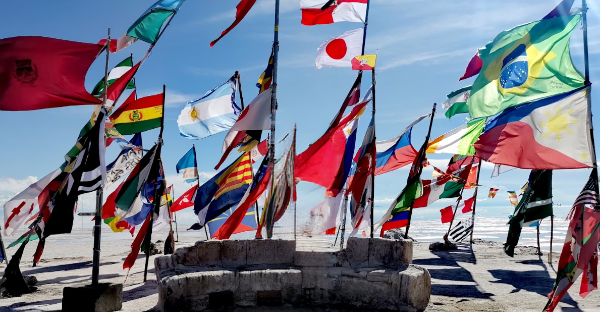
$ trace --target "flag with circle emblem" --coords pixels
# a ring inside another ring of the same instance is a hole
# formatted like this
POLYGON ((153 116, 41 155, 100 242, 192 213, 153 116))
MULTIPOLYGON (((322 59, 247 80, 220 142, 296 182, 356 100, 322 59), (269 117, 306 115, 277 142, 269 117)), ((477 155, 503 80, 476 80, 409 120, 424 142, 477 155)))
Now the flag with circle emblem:
POLYGON ((580 72, 575 68, 571 60, 569 44, 572 32, 577 26, 582 18, 579 14, 568 17, 559 17, 528 23, 500 33, 494 40, 478 51, 483 63, 481 72, 473 84, 467 104, 471 119, 495 115, 507 108, 540 99, 571 91, 584 85, 584 79, 580 72))
POLYGON ((345 32, 339 36, 322 43, 318 49, 317 55, 315 63, 318 70, 324 67, 352 67, 352 60, 357 56, 362 56, 363 28, 357 29, 345 32))

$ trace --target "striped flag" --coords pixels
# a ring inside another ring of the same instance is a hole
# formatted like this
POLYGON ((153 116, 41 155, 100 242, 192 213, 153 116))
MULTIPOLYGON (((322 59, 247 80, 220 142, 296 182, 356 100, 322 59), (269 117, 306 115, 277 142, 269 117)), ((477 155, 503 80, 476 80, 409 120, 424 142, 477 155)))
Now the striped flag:
POLYGON ((510 202, 513 206, 516 206, 518 204, 518 200, 517 195, 515 191, 507 191, 510 202))
POLYGON ((499 189, 494 188, 490 188, 488 196, 488 198, 494 198, 499 189))
MULTIPOLYGON (((133 64, 132 56, 129 56, 118 64, 109 72, 107 82, 109 86, 122 76, 128 71, 132 68, 133 64)), ((93 96, 100 97, 104 92, 104 78, 102 78, 96 85, 91 93, 93 96)), ((131 89, 135 88, 135 84, 133 79, 128 82, 125 89, 131 89)))

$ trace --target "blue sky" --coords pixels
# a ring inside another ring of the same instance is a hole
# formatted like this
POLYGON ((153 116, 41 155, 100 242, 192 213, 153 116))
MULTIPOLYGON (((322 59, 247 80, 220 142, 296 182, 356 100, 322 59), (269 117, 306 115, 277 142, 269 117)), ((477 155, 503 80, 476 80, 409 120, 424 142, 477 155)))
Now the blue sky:
MULTIPOLYGON (((503 30, 543 17, 557 4, 558 0, 421 1, 415 0, 372 0, 365 53, 378 53, 377 70, 377 139, 382 140, 394 137, 418 116, 429 113, 434 102, 441 104, 449 92, 472 83, 473 79, 457 82, 473 53, 503 30)), ((139 96, 161 93, 163 83, 168 87, 163 156, 166 172, 178 195, 187 189, 181 178, 175 176, 175 163, 194 143, 197 149, 199 170, 204 181, 215 173, 213 168, 220 158, 224 133, 201 140, 191 141, 180 136, 176 122, 178 114, 187 101, 195 99, 229 77, 237 70, 241 72, 245 102, 249 103, 257 93, 256 80, 267 64, 272 42, 274 0, 260 0, 240 25, 212 48, 208 46, 233 20, 238 0, 220 1, 187 0, 136 76, 139 96)), ((280 53, 277 124, 277 137, 281 138, 297 124, 298 130, 298 151, 302 151, 322 134, 337 111, 356 76, 349 68, 314 69, 314 60, 319 44, 346 31, 362 27, 356 23, 341 23, 309 27, 300 25, 299 0, 281 0, 280 53)), ((61 164, 65 153, 74 144, 80 129, 91 115, 92 107, 83 106, 24 112, 0 112, 0 200, 5 200, 61 164)), ((96 42, 106 36, 107 29, 111 28, 113 38, 120 36, 154 0, 115 1, 0 1, 0 38, 29 35, 45 36, 84 42, 96 42)), ((528 170, 514 170, 497 178, 490 178, 492 165, 487 164, 481 174, 482 199, 487 195, 487 186, 501 189, 496 199, 480 201, 478 208, 481 215, 505 217, 513 210, 504 191, 519 189, 527 180, 528 170)), ((554 172, 554 202, 563 204, 555 213, 562 217, 586 181, 590 170, 565 170, 554 172)), ((407 171, 403 169, 376 177, 376 218, 380 217, 405 184, 407 171)), ((591 80, 595 82, 600 70, 598 33, 600 13, 599 1, 591 0, 589 17, 591 80)), ((298 216, 307 216, 309 209, 323 198, 323 189, 302 182, 299 186, 298 216)), ((464 123, 463 115, 448 121, 439 110, 432 129, 432 137, 436 137, 464 123)), ((139 61, 149 46, 143 42, 138 42, 121 52, 110 56, 110 68, 132 53, 139 61)), ((571 46, 573 59, 577 67, 583 72, 582 33, 579 28, 574 32, 571 46)), ((104 59, 102 55, 92 66, 85 81, 89 91, 103 75, 104 59)), ((416 212, 414 218, 439 218, 439 209, 451 203, 443 202, 416 212)), ((428 124, 422 122, 413 131, 413 146, 421 146, 428 124)), ((431 163, 443 168, 451 155, 430 155, 431 163)), ((156 139, 157 130, 143 134, 145 146, 149 147, 156 139)), ((366 113, 359 128, 357 140, 360 144, 369 117, 366 113)), ((119 149, 110 146, 106 161, 111 161, 119 149)), ((82 209, 88 211, 93 209, 91 200, 85 200, 82 209)), ((194 222, 193 213, 186 212, 180 218, 194 222)), ((592 99, 598 99, 598 92, 594 89, 592 99)), ((574 7, 582 6, 577 0, 574 7)))

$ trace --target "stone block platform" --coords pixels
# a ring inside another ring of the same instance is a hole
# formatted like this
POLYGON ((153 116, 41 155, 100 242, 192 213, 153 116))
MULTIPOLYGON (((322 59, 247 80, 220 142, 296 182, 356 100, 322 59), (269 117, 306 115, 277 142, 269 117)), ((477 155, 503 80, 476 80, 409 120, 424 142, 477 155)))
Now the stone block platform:
POLYGON ((344 250, 303 248, 297 251, 295 240, 245 240, 201 241, 190 247, 177 249, 173 255, 157 257, 155 261, 159 297, 158 308, 162 311, 200 311, 217 309, 229 306, 253 306, 285 304, 315 306, 348 307, 368 310, 423 311, 429 302, 431 291, 431 277, 426 269, 412 264, 412 240, 394 240, 378 238, 350 238, 344 250))

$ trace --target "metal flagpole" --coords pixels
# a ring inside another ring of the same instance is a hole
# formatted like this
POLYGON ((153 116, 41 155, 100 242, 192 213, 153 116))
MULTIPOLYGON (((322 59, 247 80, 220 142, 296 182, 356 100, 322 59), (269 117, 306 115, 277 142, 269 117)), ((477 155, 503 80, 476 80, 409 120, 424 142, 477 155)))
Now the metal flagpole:
MULTIPOLYGON (((371 229, 370 234, 370 238, 374 238, 374 208, 375 200, 374 196, 375 184, 375 168, 372 168, 371 179, 371 191, 370 224, 371 229)), ((376 79, 375 72, 375 67, 372 70, 372 109, 373 129, 374 133, 373 144, 376 144, 376 133, 375 113, 376 109, 375 94, 376 79)), ((376 155, 371 155, 371 157, 376 157, 376 155)), ((366 30, 366 23, 365 28, 366 30)), ((367 6, 368 8, 368 3, 367 6)), ((364 50, 363 52, 364 55, 364 50)), ((363 48, 364 49, 364 45, 363 48)))
POLYGON ((473 197, 474 197, 473 207, 472 212, 472 229, 470 235, 470 244, 473 244, 473 237, 475 221, 477 199, 477 197, 479 186, 479 179, 482 166, 482 159, 480 158, 479 162, 477 175, 476 180, 476 186, 473 197))
MULTIPOLYGON (((275 20, 274 31, 273 54, 273 71, 271 89, 272 94, 271 105, 271 129, 269 146, 269 150, 271 158, 269 164, 269 170, 271 170, 271 185, 269 194, 273 194, 273 190, 275 181, 274 167, 275 157, 275 129, 276 121, 277 99, 276 93, 277 87, 277 77, 278 61, 279 43, 278 39, 279 23, 280 0, 275 0, 275 20)), ((267 231, 267 238, 272 238, 272 231, 267 231)))
POLYGON ((548 258, 548 263, 552 264, 552 253, 553 235, 554 217, 553 213, 551 216, 551 229, 550 244, 548 258))
MULTIPOLYGON (((101 237, 102 201, 103 203, 103 188, 101 188, 96 191, 96 203, 95 218, 94 233, 93 256, 92 279, 92 286, 96 286, 98 285, 100 257, 101 237)), ((107 101, 108 77, 108 72, 110 49, 110 29, 109 27, 107 38, 105 71, 104 82, 104 91, 103 102, 101 110, 104 109, 107 101)), ((103 119, 105 114, 101 113, 97 117, 96 122, 100 122, 99 117, 101 115, 103 119)))
MULTIPOLYGON (((436 108, 437 104, 435 102, 433 105, 428 132, 426 138, 425 143, 426 145, 428 141, 429 142, 431 130, 436 110, 436 108)), ((408 234, 410 227, 412 217, 414 200, 411 203, 409 210, 408 222, 405 234, 405 239, 409 238, 408 237, 408 234)), ((420 172, 421 170, 422 172, 422 163, 417 165, 421 167, 420 172)), ((420 152, 425 153, 425 151, 418 151, 420 152)), ((420 157, 422 155, 420 155, 416 157, 420 157)))
MULTIPOLYGON (((344 249, 343 248, 345 235, 346 222, 347 218, 348 202, 348 196, 344 196, 344 200, 343 209, 344 209, 343 214, 343 220, 341 225, 340 244, 340 250, 344 249)), ((348 190, 344 189, 343 191, 345 192, 348 190)))

